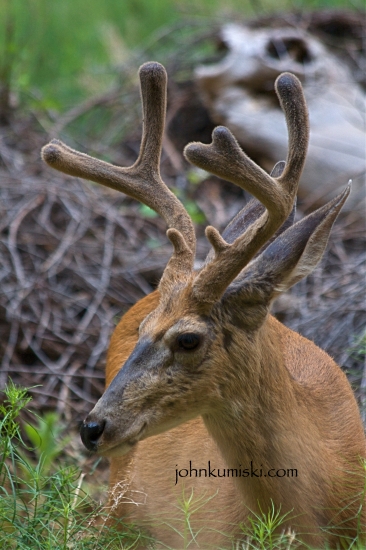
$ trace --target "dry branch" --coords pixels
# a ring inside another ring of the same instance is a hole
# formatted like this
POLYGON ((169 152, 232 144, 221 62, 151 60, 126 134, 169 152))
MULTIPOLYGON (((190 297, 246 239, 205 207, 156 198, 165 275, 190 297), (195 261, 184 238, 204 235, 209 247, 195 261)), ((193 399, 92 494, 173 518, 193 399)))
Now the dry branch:
MULTIPOLYGON (((34 405, 40 409, 57 409, 75 420, 82 418, 103 391, 105 355, 111 332, 121 314, 156 285, 172 250, 166 238, 164 223, 157 218, 143 218, 136 203, 116 193, 63 176, 43 167, 38 153, 48 139, 34 130, 34 125, 16 119, 12 128, 0 130, 0 382, 3 387, 9 375, 22 386, 34 386, 34 405)), ((366 372, 360 340, 365 329, 366 238, 363 223, 353 218, 351 213, 339 220, 333 230, 327 254, 314 274, 301 282, 275 304, 274 312, 286 324, 315 342, 349 370, 352 380, 359 385, 363 376, 363 399, 366 404, 366 372)), ((174 84, 172 88, 180 97, 170 98, 168 112, 169 130, 162 165, 163 178, 180 189, 187 187, 187 168, 181 156, 182 146, 190 140, 206 141, 211 129, 207 115, 198 104, 195 89, 181 88, 174 84)), ((216 178, 207 178, 191 195, 206 214, 208 221, 220 229, 243 204, 245 196, 216 178)), ((138 148, 139 135, 133 132, 116 150, 110 149, 110 156, 121 164, 138 148)), ((198 258, 203 259, 207 245, 205 239, 198 237, 198 258)), ((80 112, 75 111, 57 123, 61 127, 80 112)), ((113 121, 123 119, 113 102, 113 121)), ((92 108, 92 104, 84 104, 79 109, 92 108)), ((136 105, 140 101, 136 89, 136 105)))

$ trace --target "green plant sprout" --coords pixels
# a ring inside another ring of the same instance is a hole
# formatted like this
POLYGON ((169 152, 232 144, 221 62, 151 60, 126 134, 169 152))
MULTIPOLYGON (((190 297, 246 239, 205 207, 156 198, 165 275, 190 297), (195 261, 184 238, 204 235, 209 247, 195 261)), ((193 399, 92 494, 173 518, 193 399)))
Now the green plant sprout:
POLYGON ((61 429, 57 425, 57 416, 54 412, 42 419, 33 414, 35 418, 34 424, 28 422, 24 430, 34 448, 24 441, 21 424, 21 413, 32 400, 26 389, 17 387, 10 381, 3 393, 3 399, 0 406, 0 548, 5 550, 99 550, 132 549, 144 536, 131 527, 118 525, 101 531, 95 520, 97 513, 99 517, 104 513, 94 505, 82 489, 83 475, 77 467, 73 466, 62 467, 55 463, 51 469, 52 461, 57 457, 61 458, 62 448, 68 438, 62 438, 58 444, 52 436, 61 436, 61 429))
POLYGON ((246 544, 243 548, 258 550, 271 550, 296 548, 298 544, 295 533, 284 528, 281 531, 281 527, 291 516, 291 512, 281 514, 281 510, 276 508, 271 501, 271 506, 267 512, 263 511, 259 506, 260 513, 252 513, 249 517, 249 526, 241 526, 243 532, 246 536, 246 544))

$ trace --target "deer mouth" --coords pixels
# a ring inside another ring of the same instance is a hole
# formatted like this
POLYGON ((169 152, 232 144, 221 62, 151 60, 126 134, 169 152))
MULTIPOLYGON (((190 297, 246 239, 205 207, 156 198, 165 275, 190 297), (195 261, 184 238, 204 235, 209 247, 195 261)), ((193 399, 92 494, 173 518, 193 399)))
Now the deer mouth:
POLYGON ((114 445, 98 449, 97 453, 102 456, 111 457, 123 456, 133 449, 136 445, 142 438, 145 431, 147 427, 147 422, 144 422, 142 426, 137 433, 129 437, 125 440, 114 445))

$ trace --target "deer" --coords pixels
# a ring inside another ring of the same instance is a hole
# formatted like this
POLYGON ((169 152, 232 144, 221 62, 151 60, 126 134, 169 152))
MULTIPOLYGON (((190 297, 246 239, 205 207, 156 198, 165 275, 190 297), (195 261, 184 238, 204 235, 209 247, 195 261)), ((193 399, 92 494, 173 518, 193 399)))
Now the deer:
POLYGON ((221 125, 214 130, 211 144, 189 143, 183 153, 190 163, 236 185, 254 196, 221 233, 210 225, 205 233, 212 248, 201 268, 194 269, 196 238, 193 223, 185 208, 160 177, 160 161, 165 122, 167 77, 164 67, 155 61, 143 64, 139 71, 143 116, 143 129, 139 157, 131 167, 115 166, 75 150, 54 139, 42 149, 42 157, 48 165, 67 174, 96 182, 124 193, 155 210, 165 221, 173 251, 156 290, 136 303, 120 320, 111 338, 106 367, 106 390, 81 426, 81 438, 87 450, 110 459, 109 508, 112 522, 120 517, 144 529, 167 547, 183 548, 181 503, 193 502, 195 512, 190 515, 191 543, 203 548, 231 547, 231 539, 239 536, 251 516, 278 509, 285 519, 280 528, 291 529, 302 545, 336 548, 360 535, 365 526, 365 485, 363 461, 366 457, 365 436, 356 400, 345 374, 332 358, 310 341, 281 324, 269 312, 275 298, 312 272, 322 257, 333 224, 350 192, 349 184, 341 194, 295 223, 294 218, 297 189, 306 157, 309 135, 307 108, 300 81, 288 72, 277 77, 275 88, 288 128, 288 155, 268 174, 245 154, 230 131, 221 125))

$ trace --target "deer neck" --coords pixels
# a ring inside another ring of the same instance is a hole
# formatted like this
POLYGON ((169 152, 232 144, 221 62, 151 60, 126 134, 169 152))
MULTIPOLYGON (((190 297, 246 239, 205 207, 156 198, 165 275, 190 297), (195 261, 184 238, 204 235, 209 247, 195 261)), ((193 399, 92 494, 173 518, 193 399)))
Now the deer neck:
MULTIPOLYGON (((302 416, 297 414, 298 402, 293 381, 285 365, 280 336, 273 320, 269 318, 245 349, 239 333, 237 346, 233 337, 226 361, 221 360, 221 365, 228 365, 223 374, 225 381, 219 400, 219 406, 212 412, 203 416, 206 427, 217 444, 229 469, 249 470, 249 475, 240 475, 234 479, 245 498, 246 504, 252 509, 258 509, 258 503, 262 506, 272 501, 284 510, 286 497, 293 503, 293 493, 289 486, 294 486, 293 479, 273 479, 268 476, 268 471, 272 469, 278 470, 299 469, 301 456, 297 456, 299 446, 294 443, 299 434, 298 418, 302 416)), ((303 426, 305 439, 307 429, 303 426)))

